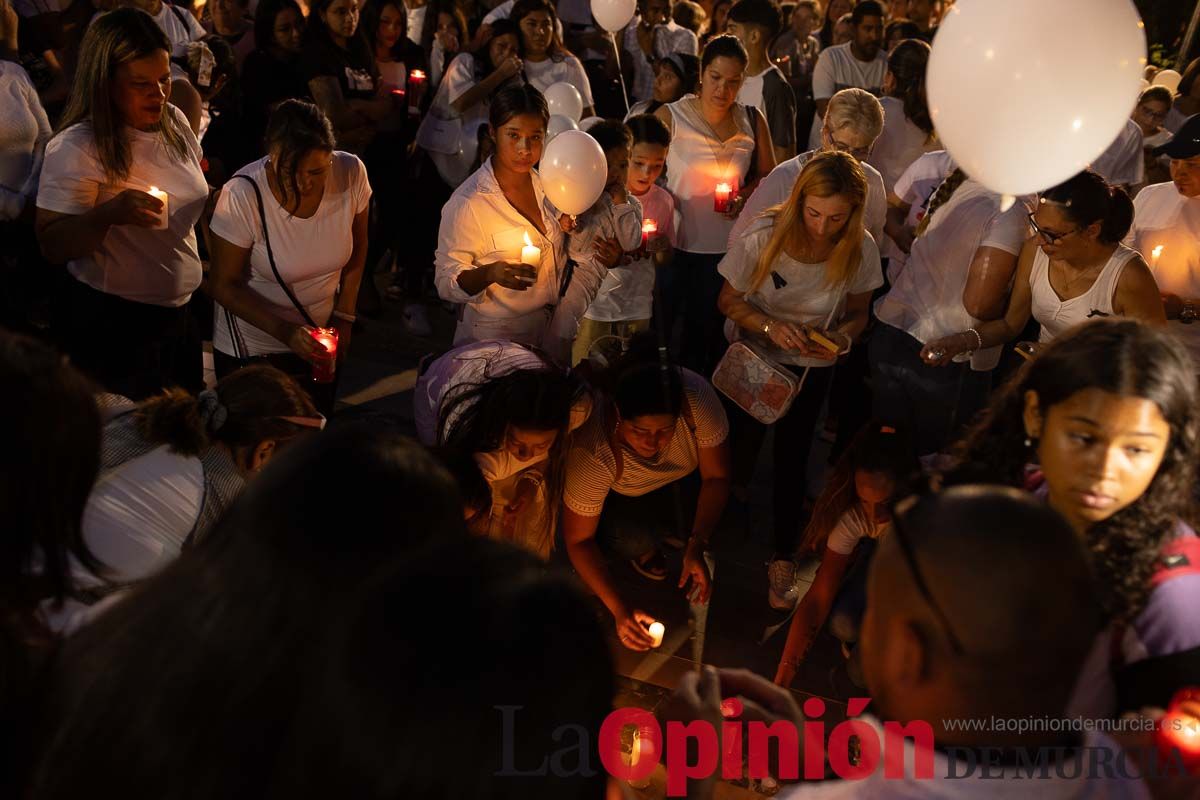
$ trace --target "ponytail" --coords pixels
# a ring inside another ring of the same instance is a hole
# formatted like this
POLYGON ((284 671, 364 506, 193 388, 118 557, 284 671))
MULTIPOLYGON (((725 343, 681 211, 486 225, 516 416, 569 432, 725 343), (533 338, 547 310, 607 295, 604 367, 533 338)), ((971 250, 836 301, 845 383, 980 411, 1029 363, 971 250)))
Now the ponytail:
POLYGON ((1120 186, 1113 185, 1109 187, 1110 197, 1109 209, 1104 218, 1099 238, 1103 242, 1113 244, 1123 241, 1132 226, 1134 218, 1134 205, 1128 193, 1120 186))
POLYGON ((1051 202, 1061 206, 1064 214, 1079 227, 1084 228, 1096 222, 1101 222, 1101 229, 1097 239, 1107 244, 1116 244, 1124 239, 1132 225, 1134 213, 1133 204, 1128 194, 1118 186, 1111 186, 1097 173, 1089 169, 1076 175, 1065 182, 1042 193, 1040 197, 1041 202, 1051 202))
POLYGON ((934 127, 927 103, 925 81, 927 68, 931 50, 929 45, 922 41, 911 39, 899 43, 888 58, 888 69, 892 74, 896 85, 895 96, 902 100, 905 117, 913 124, 928 135, 933 133, 934 127))

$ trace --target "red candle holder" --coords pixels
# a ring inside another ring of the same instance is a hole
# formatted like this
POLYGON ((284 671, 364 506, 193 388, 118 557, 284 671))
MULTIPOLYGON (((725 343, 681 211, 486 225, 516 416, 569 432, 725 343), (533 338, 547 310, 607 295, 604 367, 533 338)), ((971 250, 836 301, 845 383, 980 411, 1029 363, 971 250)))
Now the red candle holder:
POLYGON ((1167 764, 1176 758, 1173 753, 1178 752, 1180 759, 1190 774, 1195 775, 1200 774, 1200 688, 1193 687, 1181 690, 1173 697, 1166 714, 1159 722, 1159 726, 1155 737, 1160 756, 1167 764))
POLYGON ((720 213, 726 213, 729 209, 732 196, 732 188, 730 184, 722 182, 716 185, 714 196, 714 211, 720 213))
POLYGON ((408 102, 410 111, 415 111, 420 100, 422 90, 425 84, 426 79, 426 74, 421 70, 412 70, 408 75, 407 85, 409 90, 408 93, 408 102))
POLYGON ((311 335, 321 347, 314 355, 312 362, 312 380, 317 383, 331 383, 334 379, 337 361, 338 333, 336 329, 330 328, 318 328, 313 330, 311 335))
POLYGON ((642 235, 641 244, 642 248, 646 248, 652 235, 657 234, 657 222, 653 219, 648 219, 643 220, 642 229, 642 235))

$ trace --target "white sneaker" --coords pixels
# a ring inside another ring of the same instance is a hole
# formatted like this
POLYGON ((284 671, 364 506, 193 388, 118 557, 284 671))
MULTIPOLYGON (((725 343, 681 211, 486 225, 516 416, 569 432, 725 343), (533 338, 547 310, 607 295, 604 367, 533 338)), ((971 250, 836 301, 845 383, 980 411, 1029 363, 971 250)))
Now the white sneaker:
POLYGON ((797 580, 797 568, 795 562, 790 559, 780 559, 769 562, 768 571, 768 579, 769 585, 768 598, 770 606, 776 610, 787 611, 792 609, 796 605, 799 595, 797 580))
POLYGON ((419 303, 407 303, 403 310, 403 325, 408 334, 421 338, 431 337, 433 332, 424 305, 419 303))

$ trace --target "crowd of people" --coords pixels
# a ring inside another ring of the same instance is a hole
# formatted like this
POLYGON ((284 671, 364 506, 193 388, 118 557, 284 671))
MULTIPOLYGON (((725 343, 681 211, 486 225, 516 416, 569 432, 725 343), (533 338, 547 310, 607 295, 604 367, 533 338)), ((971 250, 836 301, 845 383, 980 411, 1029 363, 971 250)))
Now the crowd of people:
MULTIPOLYGON (((5 443, 0 651, 1 792, 13 797, 126 796, 602 797, 607 782, 593 769, 550 778, 511 765, 542 763, 567 722, 595 737, 614 700, 613 648, 655 649, 652 619, 617 571, 678 583, 682 601, 702 605, 720 591, 711 569, 724 516, 747 511, 757 468, 770 495, 763 598, 787 629, 773 676, 707 668, 680 683, 669 713, 721 723, 721 698, 737 694, 772 719, 802 719, 789 692, 824 630, 840 642, 848 676, 874 699, 866 722, 929 720, 939 748, 1139 748, 1103 734, 972 732, 946 725, 953 718, 1155 719, 1200 677, 1200 538, 1195 534, 1200 420, 1200 59, 1187 66, 1177 89, 1146 83, 1113 144, 1073 178, 1012 203, 971 176, 941 144, 924 85, 933 42, 953 0, 641 0, 627 27, 609 36, 582 0, 56 0, 0 0, 0 440, 5 443), (382 423, 337 423, 339 378, 384 302, 398 304, 405 331, 425 350, 413 391, 415 437, 382 423), (577 125, 605 156, 604 190, 586 212, 563 214, 538 172, 564 85, 578 96, 577 125), (439 340, 432 321, 453 309, 454 336, 439 340), (820 562, 810 587, 799 571, 806 558, 820 562), (520 708, 519 737, 501 713, 520 708)), ((1145 781, 1089 771, 1040 785, 1038 797, 1182 797, 1198 788, 1143 764, 1145 781)), ((939 796, 938 782, 879 784, 872 796, 939 796)), ((858 796, 864 785, 800 786, 798 796, 858 796)))

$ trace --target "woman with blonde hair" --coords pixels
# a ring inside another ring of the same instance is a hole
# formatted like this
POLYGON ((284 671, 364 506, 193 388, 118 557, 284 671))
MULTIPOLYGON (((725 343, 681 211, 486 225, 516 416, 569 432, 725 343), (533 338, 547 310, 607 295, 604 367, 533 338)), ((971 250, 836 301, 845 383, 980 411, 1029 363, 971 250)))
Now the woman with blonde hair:
MULTIPOLYGON (((787 413, 775 423, 774 470, 774 552, 769 571, 771 605, 785 609, 794 603, 795 564, 792 559, 800 529, 799 509, 793 498, 805 485, 807 460, 814 426, 829 387, 833 364, 865 330, 871 293, 883 283, 878 250, 863 224, 868 183, 859 162, 847 152, 819 152, 803 167, 787 202, 769 209, 733 245, 718 267, 725 281, 717 304, 727 318, 726 331, 730 339, 744 339, 758 354, 801 377, 802 387, 787 413)), ((734 415, 734 486, 748 483, 766 427, 742 412, 734 415)))

